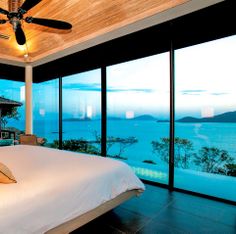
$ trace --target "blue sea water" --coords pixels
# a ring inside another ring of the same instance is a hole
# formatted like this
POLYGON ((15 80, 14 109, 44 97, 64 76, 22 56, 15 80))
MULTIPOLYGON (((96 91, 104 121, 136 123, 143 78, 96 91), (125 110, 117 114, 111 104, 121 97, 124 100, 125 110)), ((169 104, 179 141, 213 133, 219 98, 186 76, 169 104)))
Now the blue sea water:
MULTIPOLYGON (((128 158, 128 160, 141 161, 148 159, 158 162, 159 158, 152 151, 152 147, 151 142, 159 140, 163 137, 169 137, 169 122, 158 122, 151 120, 109 120, 107 123, 107 135, 110 136, 125 138, 134 136, 138 141, 138 143, 126 148, 123 156, 128 158)), ((218 147, 216 148, 227 150, 230 155, 236 159, 236 123, 181 123, 175 122, 175 136, 178 137, 187 139, 191 141, 196 152, 203 146, 212 147, 218 147)), ((93 121, 63 121, 63 140, 72 139, 77 139, 82 138, 88 140, 95 140, 95 133, 100 134, 101 130, 100 120, 95 120, 93 121)), ((54 120, 49 120, 45 121, 34 121, 34 133, 41 137, 45 137, 49 142, 58 139, 58 122, 54 120)), ((114 145, 109 152, 111 154, 116 154, 119 149, 118 145, 114 145)), ((14 122, 15 127, 19 127, 20 129, 24 129, 24 124, 20 122, 14 122)))
MULTIPOLYGON (((109 120, 107 123, 107 136, 111 136, 125 138, 134 136, 139 142, 127 148, 122 156, 127 157, 129 160, 140 161, 147 159, 158 161, 158 157, 152 152, 152 147, 151 142, 159 140, 163 137, 169 137, 169 122, 158 122, 151 120, 109 120)), ((181 123, 175 122, 175 136, 187 139, 191 141, 196 152, 203 146, 212 147, 218 147, 216 148, 227 150, 230 155, 236 159, 236 123, 181 123)), ((63 140, 72 139, 78 139, 82 138, 88 140, 95 140, 95 133, 100 134, 101 130, 101 120, 95 120, 93 121, 63 121, 63 140)), ((45 121, 34 121, 34 133, 38 136, 47 138, 48 143, 58 139, 58 122, 54 120, 49 120, 45 121)), ((9 125, 14 126, 20 129, 24 129, 24 123, 19 121, 7 124, 9 125)), ((118 151, 118 145, 114 145, 109 152, 111 154, 116 154, 118 151)))
MULTIPOLYGON (((150 120, 137 121, 135 120, 109 120, 107 124, 107 135, 110 136, 125 138, 133 136, 137 138, 138 142, 125 150, 122 156, 127 157, 126 161, 140 178, 166 184, 168 183, 168 165, 160 159, 157 155, 153 154, 151 142, 157 140, 163 137, 169 137, 169 122, 162 123, 150 120), (153 164, 142 163, 142 161, 147 159, 157 163, 153 164)), ((230 155, 236 159, 236 123, 175 123, 175 136, 188 139, 193 143, 196 154, 200 148, 204 146, 217 148, 227 150, 230 155)), ((197 169, 192 162, 189 169, 175 168, 175 186, 181 188, 235 201, 236 201, 236 190, 234 189, 235 177, 206 173, 197 169)), ((91 141, 95 139, 95 132, 101 133, 100 120, 95 121, 63 121, 63 139, 78 139, 82 138, 91 141)), ((34 133, 38 136, 47 138, 48 142, 52 142, 58 139, 58 122, 54 120, 34 121, 34 133)), ((8 124, 14 126, 20 129, 24 129, 24 122, 13 122, 8 124)), ((114 156, 120 150, 117 145, 110 149, 109 154, 114 156)))
MULTIPOLYGON (((154 121, 130 121, 125 120, 121 121, 112 121, 108 123, 108 135, 111 135, 121 137, 135 136, 138 140, 138 143, 129 148, 127 148, 126 152, 129 158, 137 160, 152 159, 150 160, 158 161, 157 156, 152 153, 152 147, 151 142, 159 140, 163 137, 169 137, 169 123, 161 123, 154 121)), ((236 124, 220 123, 179 123, 175 122, 175 137, 185 138, 191 141, 196 152, 203 146, 212 147, 218 147, 216 148, 227 150, 232 157, 236 158, 236 124)))

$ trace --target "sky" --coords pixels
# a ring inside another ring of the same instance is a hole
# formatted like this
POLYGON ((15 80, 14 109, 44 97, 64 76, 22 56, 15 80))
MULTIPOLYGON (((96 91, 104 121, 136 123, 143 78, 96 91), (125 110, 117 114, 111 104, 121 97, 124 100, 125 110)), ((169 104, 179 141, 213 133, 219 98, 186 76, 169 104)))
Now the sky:
MULTIPOLYGON (((236 36, 221 39, 181 49, 175 51, 175 93, 176 119, 184 116, 209 117, 228 111, 236 111, 236 94, 235 90, 236 84, 236 36)), ((169 52, 111 66, 107 67, 107 110, 108 116, 127 118, 132 118, 144 114, 148 114, 160 119, 169 119, 169 52)), ((63 118, 82 118, 86 117, 95 118, 100 118, 101 109, 100 105, 101 97, 100 69, 98 69, 62 78, 63 80, 63 118)), ((33 91, 34 99, 34 113, 37 118, 52 117, 58 114, 58 80, 54 80, 34 85, 33 91)), ((24 102, 24 83, 0 80, 0 96, 4 96, 16 100, 24 102)))
POLYGON ((175 63, 176 79, 176 108, 180 110, 184 113, 193 113, 199 117, 207 117, 224 112, 231 111, 236 111, 236 89, 235 91, 236 83, 236 36, 232 36, 227 38, 217 40, 182 49, 176 51, 175 55, 176 65, 175 63))

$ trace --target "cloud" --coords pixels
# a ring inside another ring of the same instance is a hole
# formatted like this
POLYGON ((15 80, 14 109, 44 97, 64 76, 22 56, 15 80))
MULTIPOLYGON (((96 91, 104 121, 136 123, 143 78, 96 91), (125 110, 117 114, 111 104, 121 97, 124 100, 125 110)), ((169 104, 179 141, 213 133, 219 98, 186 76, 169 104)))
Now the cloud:
POLYGON ((199 93, 206 92, 206 90, 183 90, 180 92, 189 93, 199 93))
POLYGON ((222 93, 218 92, 220 93, 211 93, 211 95, 219 96, 220 95, 227 95, 229 93, 222 93))
POLYGON ((187 92, 182 92, 182 95, 200 95, 200 93, 196 93, 192 92, 191 93, 187 92))
POLYGON ((183 90, 181 91, 182 95, 201 95, 203 93, 207 93, 207 94, 217 96, 222 95, 226 95, 229 93, 219 92, 209 93, 208 94, 207 90, 183 90))
POLYGON ((182 95, 199 95, 204 92, 206 92, 206 90, 183 90, 181 91, 182 95))
MULTIPOLYGON (((63 85, 63 89, 78 90, 83 91, 87 91, 100 92, 101 90, 101 85, 100 83, 96 83, 86 84, 77 83, 75 84, 65 84, 63 85)), ((155 90, 149 89, 133 89, 115 88, 107 88, 107 92, 142 92, 149 93, 154 91, 155 90)))
POLYGON ((89 91, 100 92, 101 90, 101 84, 97 83, 85 84, 79 83, 75 83, 77 84, 63 84, 63 89, 77 90, 84 91, 89 91))

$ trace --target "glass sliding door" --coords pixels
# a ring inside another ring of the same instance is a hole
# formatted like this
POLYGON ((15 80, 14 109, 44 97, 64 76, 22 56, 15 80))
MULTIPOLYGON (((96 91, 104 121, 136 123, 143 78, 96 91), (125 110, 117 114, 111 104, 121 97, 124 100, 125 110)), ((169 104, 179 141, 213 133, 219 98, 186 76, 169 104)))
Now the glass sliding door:
MULTIPOLYGON (((19 102, 23 105, 18 107, 11 109, 13 108, 4 108, 3 110, 3 106, 2 104, 1 117, 1 133, 0 138, 7 138, 5 139, 11 138, 15 136, 17 140, 19 135, 25 131, 25 86, 24 82, 10 81, 11 80, 0 79, 0 99, 1 97, 0 103, 4 102, 4 98, 6 99, 10 99, 11 101, 15 101, 19 102)), ((10 140, 9 143, 11 143, 10 140)))
POLYGON ((236 201, 236 97, 236 79, 235 61, 236 59, 236 36, 229 37, 205 43, 181 49, 175 51, 175 65, 176 71, 175 89, 176 93, 175 100, 175 137, 175 187, 226 199, 236 201))
POLYGON ((107 67, 107 156, 124 161, 131 166, 139 177, 148 180, 166 184, 168 183, 169 140, 169 104, 170 100, 169 83, 169 52, 161 54, 107 67))
POLYGON ((101 149, 101 89, 101 70, 99 69, 94 70, 69 76, 62 78, 63 116, 63 149, 68 150, 87 153, 100 155, 101 149))
POLYGON ((56 79, 48 81, 39 83, 33 83, 33 117, 34 115, 33 122, 33 131, 38 137, 45 138, 45 145, 49 147, 58 148, 59 132, 59 79, 56 79))

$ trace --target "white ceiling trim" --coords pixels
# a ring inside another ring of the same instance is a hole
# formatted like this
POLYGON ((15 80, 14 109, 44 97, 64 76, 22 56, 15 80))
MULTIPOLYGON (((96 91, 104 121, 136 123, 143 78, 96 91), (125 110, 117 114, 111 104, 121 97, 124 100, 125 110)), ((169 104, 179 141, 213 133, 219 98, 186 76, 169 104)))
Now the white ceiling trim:
POLYGON ((5 55, 4 57, 6 58, 2 59, 4 58, 0 58, 0 64, 13 65, 13 66, 26 67, 24 66, 26 65, 24 61, 23 63, 21 59, 19 59, 19 61, 15 59, 17 58, 9 56, 8 57, 7 59, 5 55))

